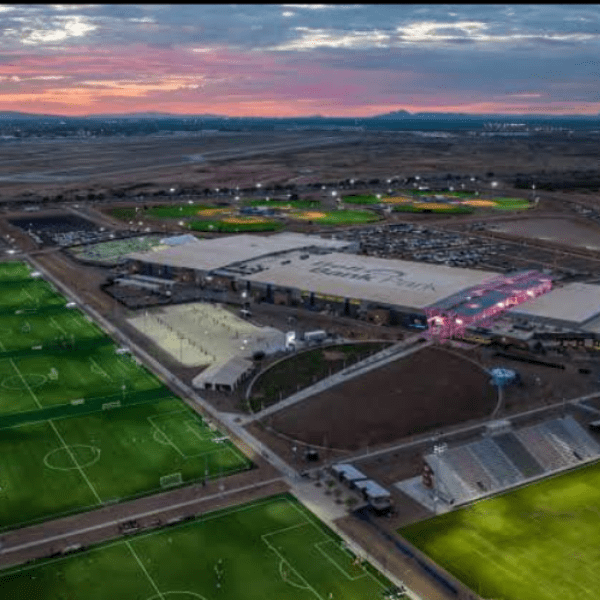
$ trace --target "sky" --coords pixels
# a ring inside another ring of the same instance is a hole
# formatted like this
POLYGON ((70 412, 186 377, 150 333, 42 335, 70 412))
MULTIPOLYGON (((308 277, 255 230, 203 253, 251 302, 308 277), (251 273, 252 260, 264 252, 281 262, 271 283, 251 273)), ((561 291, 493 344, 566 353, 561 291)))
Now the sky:
POLYGON ((365 117, 397 110, 448 112, 524 114, 600 114, 600 5, 337 5, 315 4, 241 5, 72 5, 0 5, 0 110, 73 115, 149 112, 287 117, 315 115, 353 117, 365 117))

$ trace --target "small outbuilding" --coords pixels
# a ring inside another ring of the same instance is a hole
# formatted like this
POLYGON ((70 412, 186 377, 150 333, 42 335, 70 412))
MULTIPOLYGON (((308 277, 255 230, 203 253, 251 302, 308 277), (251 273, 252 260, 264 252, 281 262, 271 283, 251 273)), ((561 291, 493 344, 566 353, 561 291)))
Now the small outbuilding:
POLYGON ((392 507, 391 502, 391 493, 375 481, 368 479, 355 483, 356 488, 360 490, 371 507, 378 513, 383 514, 390 511, 392 507))
POLYGON ((199 389, 222 391, 232 391, 254 371, 254 362, 237 356, 231 358, 225 362, 216 363, 210 366, 197 376, 193 380, 192 384, 194 388, 199 389))
POLYGON ((331 466, 332 473, 342 482, 346 483, 350 488, 354 488, 357 482, 367 479, 367 476, 350 464, 335 464, 331 466))

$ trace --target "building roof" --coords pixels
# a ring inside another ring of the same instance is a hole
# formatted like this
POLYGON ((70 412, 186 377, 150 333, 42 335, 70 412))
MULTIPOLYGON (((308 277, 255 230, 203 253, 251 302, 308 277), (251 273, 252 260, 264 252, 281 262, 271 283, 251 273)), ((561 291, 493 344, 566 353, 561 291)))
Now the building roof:
POLYGON ((600 286, 582 283, 572 283, 560 288, 555 288, 548 293, 512 309, 510 313, 528 316, 539 317, 581 324, 591 319, 600 313, 600 286))
POLYGON ((371 498, 389 498, 391 495, 389 491, 384 488, 376 482, 368 479, 363 481, 358 482, 355 484, 357 488, 365 492, 366 495, 371 498))
POLYGON ((261 261, 262 271, 246 275, 244 279, 282 287, 296 288, 324 295, 365 300, 376 303, 421 309, 469 286, 477 285, 497 274, 493 272, 434 265, 425 263, 365 256, 335 252, 324 255, 311 255, 302 259, 300 254, 287 255, 285 266, 279 261, 261 261))
POLYGON ((367 476, 362 473, 351 464, 334 464, 331 468, 336 474, 341 475, 348 481, 356 481, 364 479, 367 479, 367 476))
POLYGON ((236 355, 226 362, 214 363, 193 379, 193 387, 201 387, 207 382, 214 385, 227 385, 233 387, 247 373, 251 371, 254 367, 252 362, 236 355))
POLYGON ((209 239, 198 239, 173 247, 151 251, 129 253, 126 258, 163 265, 209 271, 224 267, 231 264, 274 253, 312 246, 340 249, 348 246, 349 242, 341 240, 329 240, 315 236, 293 233, 282 233, 269 236, 261 236, 245 234, 209 239))

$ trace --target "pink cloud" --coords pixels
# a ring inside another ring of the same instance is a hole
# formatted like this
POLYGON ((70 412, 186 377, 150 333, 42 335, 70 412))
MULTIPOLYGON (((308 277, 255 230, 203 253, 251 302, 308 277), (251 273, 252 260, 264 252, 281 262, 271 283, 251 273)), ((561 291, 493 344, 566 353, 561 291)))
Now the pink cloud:
POLYGON ((550 93, 541 98, 509 96, 502 100, 496 92, 482 92, 475 97, 471 91, 457 89, 434 73, 421 73, 400 68, 356 69, 349 61, 347 66, 334 66, 314 55, 305 58, 261 51, 236 51, 222 47, 211 48, 205 44, 189 47, 159 48, 138 44, 124 47, 89 47, 85 46, 55 49, 49 54, 15 53, 13 59, 0 63, 0 110, 18 110, 78 115, 107 112, 159 111, 185 114, 220 113, 235 116, 303 116, 317 113, 329 116, 363 117, 404 108, 412 112, 439 111, 483 113, 493 112, 520 113, 534 111, 561 113, 597 113, 600 107, 594 103, 553 101, 550 93), (41 79, 54 76, 62 79, 41 79))

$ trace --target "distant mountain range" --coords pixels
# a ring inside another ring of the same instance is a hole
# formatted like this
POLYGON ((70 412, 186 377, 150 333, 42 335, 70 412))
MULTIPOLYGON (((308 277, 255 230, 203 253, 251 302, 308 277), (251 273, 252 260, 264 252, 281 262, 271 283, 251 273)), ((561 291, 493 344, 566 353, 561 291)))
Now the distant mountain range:
POLYGON ((359 121, 378 120, 391 120, 414 119, 431 120, 478 119, 517 119, 524 120, 557 118, 558 119, 598 119, 600 115, 568 115, 534 114, 519 115, 513 114, 484 114, 441 112, 425 112, 411 113, 405 110, 399 110, 368 117, 357 118, 345 117, 324 117, 320 115, 315 115, 303 117, 230 117, 226 115, 210 114, 181 114, 161 112, 143 112, 104 114, 94 114, 76 117, 63 115, 44 114, 15 111, 0 111, 0 120, 57 119, 61 120, 78 119, 163 119, 167 118, 192 119, 252 119, 256 120, 267 119, 287 120, 322 119, 342 119, 359 121))

